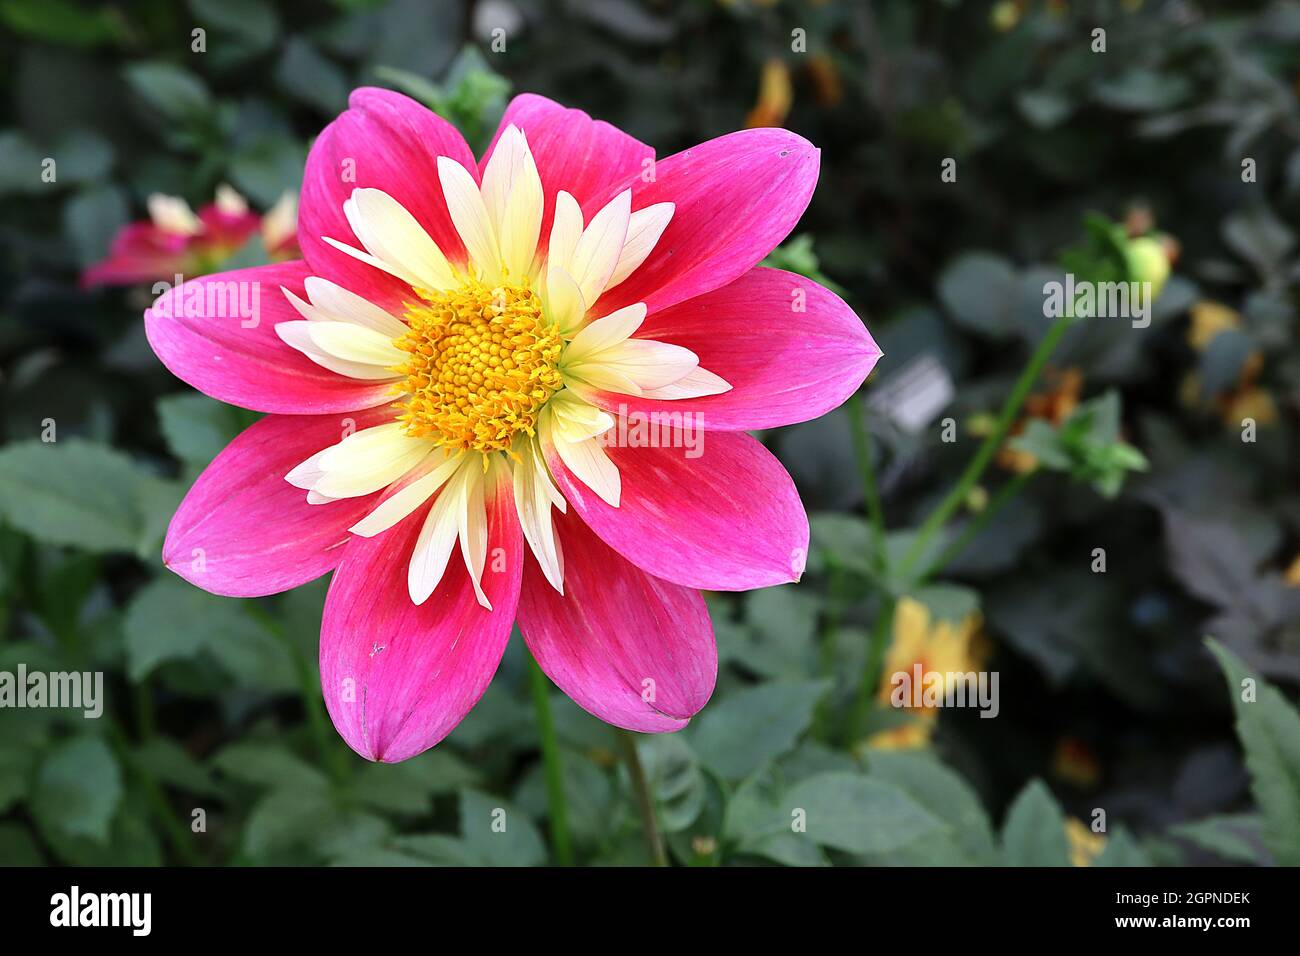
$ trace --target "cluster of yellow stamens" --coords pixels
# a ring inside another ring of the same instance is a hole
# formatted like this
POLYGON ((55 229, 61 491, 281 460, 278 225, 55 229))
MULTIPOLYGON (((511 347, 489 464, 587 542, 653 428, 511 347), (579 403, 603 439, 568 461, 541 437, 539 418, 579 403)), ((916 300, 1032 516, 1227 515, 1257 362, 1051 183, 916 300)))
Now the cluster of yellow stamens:
POLYGON ((431 438, 450 448, 487 452, 507 450, 519 432, 533 433, 541 407, 563 385, 558 363, 563 344, 561 336, 544 319, 540 299, 528 284, 491 287, 471 279, 456 290, 443 292, 419 290, 422 302, 408 306, 409 331, 394 343, 411 357, 396 369, 408 377, 397 388, 407 395, 400 416, 411 436, 431 438))

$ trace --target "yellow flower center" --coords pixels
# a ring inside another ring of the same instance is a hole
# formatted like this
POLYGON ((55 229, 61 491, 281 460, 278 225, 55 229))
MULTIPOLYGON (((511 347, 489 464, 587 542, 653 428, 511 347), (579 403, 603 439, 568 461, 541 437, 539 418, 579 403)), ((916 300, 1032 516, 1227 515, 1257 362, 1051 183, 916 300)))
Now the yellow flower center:
POLYGON ((486 452, 507 450, 519 432, 533 433, 541 407, 562 385, 558 362, 564 341, 543 317, 541 300, 528 284, 491 287, 471 279, 453 292, 419 290, 422 302, 408 307, 409 331, 394 343, 411 357, 396 369, 408 378, 398 388, 406 395, 400 416, 411 436, 434 439, 450 448, 486 452))

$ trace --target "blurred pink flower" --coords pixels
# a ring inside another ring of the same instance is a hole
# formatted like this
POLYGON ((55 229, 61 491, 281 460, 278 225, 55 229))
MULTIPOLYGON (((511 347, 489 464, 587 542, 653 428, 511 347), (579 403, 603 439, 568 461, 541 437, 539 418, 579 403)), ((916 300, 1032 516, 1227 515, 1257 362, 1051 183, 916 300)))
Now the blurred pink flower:
POLYGON ((299 226, 305 259, 197 279, 159 298, 144 318, 156 354, 178 377, 215 398, 269 414, 233 441, 199 478, 171 522, 163 551, 169 568, 217 595, 254 596, 283 591, 335 570, 323 613, 319 666, 325 699, 338 732, 368 760, 401 761, 437 744, 460 722, 487 689, 515 622, 543 671, 580 706, 609 723, 641 732, 677 731, 706 704, 716 682, 717 650, 701 590, 743 590, 798 580, 810 532, 796 489, 780 463, 746 431, 806 421, 852 396, 880 356, 861 320, 835 294, 799 275, 755 266, 799 221, 817 182, 819 150, 785 129, 746 129, 656 162, 652 149, 605 123, 532 94, 515 98, 483 160, 476 161, 457 129, 405 96, 363 88, 317 139, 307 161, 299 226), (636 427, 668 416, 656 442, 636 427))
POLYGON ((243 197, 229 186, 219 186, 215 201, 201 208, 196 215, 182 198, 155 194, 148 198, 149 220, 127 224, 115 237, 107 258, 85 270, 81 278, 82 286, 129 285, 172 279, 177 275, 197 276, 210 272, 258 233, 272 261, 283 261, 300 257, 296 234, 296 197, 287 193, 263 216, 251 211, 243 197))

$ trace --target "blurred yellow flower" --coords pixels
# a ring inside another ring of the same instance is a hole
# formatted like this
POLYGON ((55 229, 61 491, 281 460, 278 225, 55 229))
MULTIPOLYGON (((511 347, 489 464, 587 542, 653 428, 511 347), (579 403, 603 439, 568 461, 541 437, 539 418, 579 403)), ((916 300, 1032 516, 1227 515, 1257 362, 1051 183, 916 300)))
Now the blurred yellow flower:
POLYGON ((750 128, 759 127, 779 127, 787 117, 793 101, 793 90, 788 68, 782 60, 773 58, 766 61, 761 69, 758 100, 747 116, 746 126, 750 128))
POLYGON ((1067 736, 1060 739, 1056 746, 1053 758, 1053 769, 1056 776, 1061 779, 1083 788, 1095 788, 1100 776, 1100 769, 1095 755, 1089 747, 1077 738, 1067 736))
MULTIPOLYGON (((1255 349, 1243 361, 1237 385, 1219 394, 1208 396, 1203 393, 1201 378, 1197 372, 1189 372, 1182 381, 1179 393, 1181 402, 1189 408, 1216 412, 1227 428, 1239 428, 1245 418, 1253 419, 1258 425, 1270 425, 1278 420, 1278 408, 1270 392, 1256 384, 1264 369, 1264 355, 1255 349)), ((1237 311, 1221 303, 1205 300, 1192 306, 1187 337, 1188 344, 1197 351, 1203 351, 1223 332, 1242 327, 1241 316, 1237 311)))
POLYGON ((1082 391, 1083 373, 1077 368, 1070 367, 1062 370, 1049 370, 1045 377, 1046 390, 1033 394, 1026 400, 1021 418, 1010 430, 1007 441, 999 451, 997 461, 1000 466, 1011 471, 1022 473, 1033 471, 1038 465, 1037 459, 1033 454, 1010 446, 1009 441, 1023 431, 1028 420, 1032 418, 1042 418, 1054 426, 1062 424, 1077 408, 1082 391))
POLYGON ((1217 335, 1226 330, 1239 328, 1242 321, 1238 312, 1221 303, 1205 300, 1193 305, 1190 312, 1190 322, 1187 339, 1190 346, 1198 351, 1203 351, 1217 335))
POLYGON ((990 21, 992 26, 1000 32, 1007 32, 1014 28, 1020 20, 1021 14, 1020 5, 1014 0, 1002 0, 994 4, 990 11, 990 21))
MULTIPOLYGON (((970 614, 957 623, 935 618, 925 604, 913 598, 905 596, 899 600, 895 612, 891 644, 885 658, 879 697, 888 703, 893 689, 894 675, 902 673, 911 678, 919 664, 923 676, 932 672, 944 675, 978 670, 979 663, 973 650, 973 643, 980 621, 978 614, 970 614)), ((941 689, 947 691, 946 682, 941 689)))
POLYGON ((866 747, 870 749, 894 751, 902 751, 923 749, 929 745, 937 719, 934 711, 922 711, 918 718, 872 735, 866 740, 866 747))
POLYGON ((1067 818, 1065 825, 1071 864, 1076 867, 1090 867, 1104 850, 1107 841, 1103 834, 1095 833, 1083 822, 1075 818, 1067 818))
POLYGON ((1297 555, 1289 565, 1284 574, 1284 580, 1287 586, 1292 587, 1300 587, 1300 555, 1297 555))
POLYGON ((817 53, 809 57, 808 68, 814 94, 819 103, 830 106, 838 104, 843 97, 843 83, 834 61, 828 56, 822 53, 817 53))

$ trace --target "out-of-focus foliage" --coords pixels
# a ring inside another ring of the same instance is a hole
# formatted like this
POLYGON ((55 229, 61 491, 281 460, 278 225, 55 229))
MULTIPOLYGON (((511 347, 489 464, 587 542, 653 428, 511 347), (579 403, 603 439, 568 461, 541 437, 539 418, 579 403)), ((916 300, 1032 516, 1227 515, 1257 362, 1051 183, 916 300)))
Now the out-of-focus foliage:
MULTIPOLYGON (((0 0, 0 439, 0 669, 104 671, 105 713, 0 708, 0 863, 540 864, 552 860, 538 742, 517 638, 484 701, 441 747, 399 766, 366 765, 327 726, 314 667, 325 582, 274 598, 242 602, 203 594, 162 569, 158 548, 171 512, 202 467, 254 417, 186 390, 153 358, 141 331, 148 290, 83 290, 76 279, 156 191, 204 204, 227 181, 263 210, 299 183, 309 142, 361 83, 397 88, 450 118, 482 149, 512 92, 537 91, 621 126, 665 155, 754 121, 787 125, 822 148, 821 183, 800 229, 768 261, 835 287, 867 321, 887 355, 863 393, 889 534, 883 564, 874 550, 847 411, 765 436, 798 481, 814 525, 809 572, 799 585, 711 598, 722 666, 715 698, 685 732, 637 741, 672 860, 683 865, 1300 863, 1300 516, 1297 478, 1296 219, 1300 204, 1300 6, 1294 3, 1101 2, 696 2, 140 0, 127 3, 0 0), (1158 294, 1147 326, 1105 317, 1077 319, 956 519, 908 566, 916 529, 971 458, 1027 357, 1048 331, 1043 290, 1068 273, 1091 282, 1147 281, 1158 294), (961 638, 963 659, 1001 676, 997 719, 960 709, 906 719, 860 683, 879 610, 899 605, 885 637, 897 648, 961 638), (920 400, 905 378, 919 360, 953 387, 911 428, 896 413, 920 400), (512 821, 505 835, 489 827, 501 807, 512 821)), ((612 731, 553 693, 578 860, 606 864, 646 862, 629 778, 612 731)), ((257 239, 228 264, 264 261, 257 239)))

